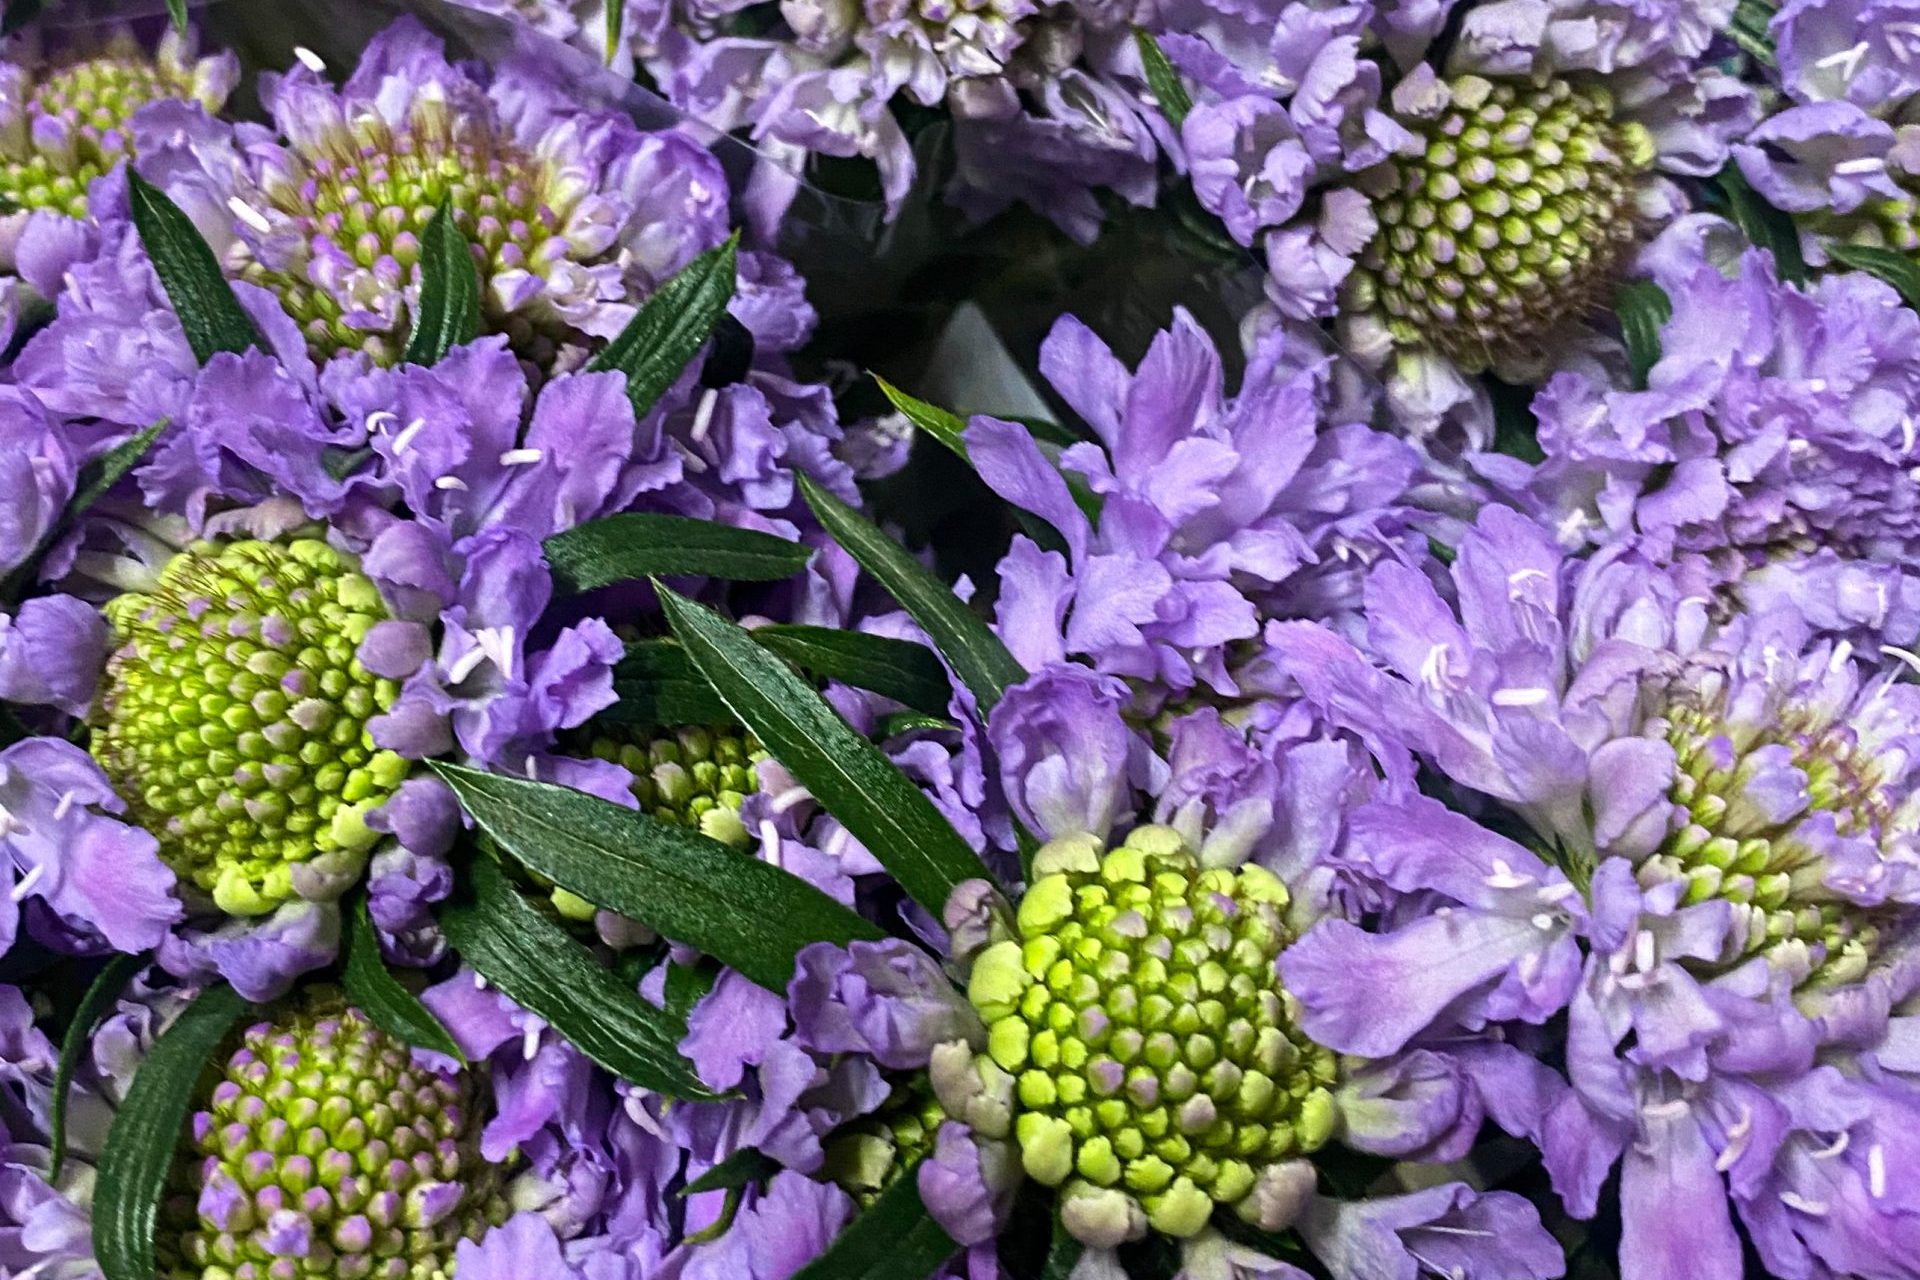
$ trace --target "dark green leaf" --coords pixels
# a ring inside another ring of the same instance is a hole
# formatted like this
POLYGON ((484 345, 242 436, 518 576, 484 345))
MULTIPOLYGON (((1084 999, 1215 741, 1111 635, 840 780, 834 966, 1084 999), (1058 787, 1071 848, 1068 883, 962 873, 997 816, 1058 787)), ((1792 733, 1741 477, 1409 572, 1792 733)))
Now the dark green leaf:
POLYGON ((799 1271, 792 1280, 924 1280, 957 1252, 959 1247, 930 1216, 919 1196, 916 1166, 899 1174, 885 1191, 838 1235, 823 1255, 799 1271))
POLYGON ((1859 245, 1835 241, 1826 245, 1827 255, 1845 266, 1872 274, 1893 287, 1910 307, 1920 310, 1920 267, 1907 252, 1880 247, 1859 245))
POLYGON ((49 1182, 57 1182, 63 1167, 66 1150, 66 1120, 72 1076, 80 1060, 91 1048, 93 1031, 131 981, 150 961, 144 956, 117 955, 102 969, 84 995, 63 1037, 61 1054, 54 1081, 49 1120, 49 1182))
POLYGON ((509 997, 542 1019, 586 1056, 615 1075, 670 1097, 696 1099, 713 1097, 677 1048, 688 1032, 684 1020, 650 1004, 600 964, 588 950, 521 898, 493 858, 476 856, 469 865, 470 895, 446 904, 439 917, 448 938, 466 963, 509 997))
POLYGON ((434 1051, 464 1063, 464 1055, 433 1013, 387 969, 364 896, 349 909, 342 982, 347 999, 385 1033, 411 1046, 434 1051))
POLYGON ((656 583, 666 616, 696 668, 701 671, 737 717, 892 874, 910 896, 938 917, 953 889, 965 880, 991 878, 988 870, 923 792, 871 743, 853 731, 809 685, 732 622, 656 583))
POLYGON ((1769 0, 1738 0, 1728 28, 1728 35, 1743 51, 1763 65, 1771 67, 1776 63, 1776 54, 1770 28, 1771 22, 1777 11, 1769 0))
POLYGON ((718 1190, 734 1189, 762 1183, 774 1176, 783 1166, 755 1149, 746 1148, 738 1151, 697 1179, 689 1183, 680 1193, 683 1197, 718 1190))
POLYGON ((570 789, 435 763, 433 767, 451 786, 481 829, 526 867, 588 901, 638 920, 665 936, 693 946, 771 990, 784 992, 798 951, 816 940, 837 943, 882 937, 877 928, 792 873, 695 833, 570 789))
POLYGON ((1176 130, 1180 128, 1193 106, 1192 100, 1179 76, 1154 36, 1143 28, 1135 27, 1135 37, 1148 85, 1163 113, 1176 130))
POLYGON ((629 324, 588 366, 590 371, 623 371, 636 414, 643 417, 680 375, 713 332, 735 289, 738 234, 720 247, 702 254, 649 297, 629 324))
POLYGON ((256 328, 239 303, 214 254, 190 219, 167 195, 130 169, 128 174, 132 218, 156 272, 181 323, 196 360, 203 366, 218 352, 242 352, 261 345, 256 328))
POLYGON ((0 16, 0 36, 12 35, 23 29, 38 17, 43 7, 43 0, 1 0, 4 8, 4 16, 0 16))
POLYGON ((331 446, 323 451, 322 466, 334 480, 345 480, 373 457, 375 452, 370 445, 350 450, 331 446))
POLYGON ((597 519, 547 538, 543 548, 559 590, 579 592, 619 582, 660 575, 698 575, 738 581, 773 581, 789 577, 803 569, 812 553, 808 546, 769 534, 686 517, 646 513, 628 513, 597 519))
POLYGON ((184 36, 189 32, 189 17, 187 0, 167 0, 167 6, 175 30, 184 36))
POLYGON ((613 63, 623 41, 625 20, 625 0, 607 0, 606 13, 606 60, 609 65, 613 63))
POLYGON ((966 422, 949 411, 907 394, 877 374, 872 374, 874 380, 891 404, 914 425, 964 460, 970 461, 964 439, 966 422))
POLYGON ((1771 252, 1779 277, 1788 283, 1805 284, 1808 275, 1796 228, 1790 216, 1770 204, 1749 185, 1737 165, 1730 162, 1713 180, 1727 214, 1753 244, 1771 252))
POLYGON ((715 985, 721 969, 709 958, 693 965, 685 965, 669 962, 666 969, 663 994, 665 1006, 679 1016, 688 1017, 715 985))
POLYGON ((1538 420, 1532 408, 1533 390, 1488 377, 1486 383, 1495 421, 1494 450, 1533 464, 1543 461, 1545 455, 1537 440, 1538 420))
POLYGON ((1616 310, 1622 330, 1633 383, 1636 388, 1645 389, 1649 372, 1661 357, 1660 332, 1672 315, 1671 301, 1659 284, 1651 280, 1637 280, 1622 285, 1617 292, 1616 310))
POLYGON ((1040 1280, 1070 1280, 1071 1273, 1078 1264, 1086 1246, 1070 1234, 1056 1216, 1054 1223, 1052 1241, 1040 1280))
POLYGON ((946 670, 937 656, 923 645, 890 637, 823 627, 781 624, 755 628, 751 633, 753 639, 817 677, 831 679, 884 696, 932 716, 946 712, 952 693, 946 670))
POLYGON ((249 1010, 248 1001, 223 984, 202 992, 158 1039, 145 1058, 115 1116, 99 1163, 92 1205, 92 1235, 96 1257, 105 1280, 153 1280, 156 1270, 154 1243, 157 1208, 201 1074, 235 1022, 249 1010))
POLYGON ((405 363, 426 366, 437 364, 451 349, 472 341, 481 330, 481 300, 479 276, 468 241, 453 220, 450 200, 443 200, 422 234, 420 254, 421 285, 415 326, 403 359, 405 363))
POLYGON ((998 701, 1007 686, 1026 679, 1027 673, 985 622, 978 618, 940 581, 869 520, 801 474, 800 483, 805 498, 825 529, 900 603, 930 637, 967 688, 974 694, 982 719, 998 701))
POLYGON ((630 643, 613 671, 614 691, 619 700, 597 717, 608 722, 651 726, 718 725, 730 722, 729 709, 691 664, 678 643, 667 639, 649 639, 630 643))

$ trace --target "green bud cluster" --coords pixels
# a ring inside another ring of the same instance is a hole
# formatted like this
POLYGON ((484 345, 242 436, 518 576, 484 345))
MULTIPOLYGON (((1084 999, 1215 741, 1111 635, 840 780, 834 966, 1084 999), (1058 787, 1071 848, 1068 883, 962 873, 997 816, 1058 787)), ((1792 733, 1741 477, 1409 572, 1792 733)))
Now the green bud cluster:
POLYGON ((898 1175, 933 1153, 938 1129, 947 1116, 924 1079, 897 1085, 887 1101, 875 1112, 839 1129, 827 1140, 820 1178, 838 1185, 863 1206, 870 1205, 898 1175))
POLYGON ((1896 199, 1871 201, 1855 211, 1844 215, 1824 214, 1809 215, 1807 224, 1822 233, 1853 244, 1897 250, 1920 259, 1920 199, 1910 195, 1896 199))
POLYGON ((478 1153, 478 1110, 471 1080, 416 1066, 410 1050, 352 1011, 292 1014, 250 1028, 207 1089, 175 1164, 157 1243, 163 1280, 451 1280, 455 1245, 505 1218, 498 1174, 478 1153))
POLYGON ((1668 796, 1679 811, 1675 829, 1637 869, 1643 887, 1683 879, 1685 904, 1718 899, 1730 903, 1745 936, 1715 969, 1782 947, 1817 949, 1822 959, 1811 981, 1852 982, 1866 973, 1880 937, 1870 913, 1825 891, 1828 864, 1800 832, 1808 821, 1824 833, 1824 814, 1840 836, 1875 839, 1893 816, 1879 765, 1857 746, 1850 727, 1807 710, 1790 710, 1755 731, 1731 730, 1714 700, 1673 705, 1655 725, 1676 753, 1676 777, 1668 796), (1778 771, 1785 761, 1804 778, 1808 808, 1782 823, 1744 797, 1758 770, 1778 771))
POLYGON ((146 54, 129 39, 98 55, 51 68, 33 85, 25 103, 15 108, 15 122, 0 138, 0 200, 22 209, 45 209, 85 218, 90 184, 133 153, 128 121, 144 106, 170 99, 194 99, 197 90, 191 66, 169 65, 146 54))
POLYGON ((367 722, 395 702, 397 684, 370 675, 355 655, 362 638, 387 615, 381 596, 354 558, 315 538, 194 545, 169 561, 152 590, 120 596, 106 607, 118 647, 109 661, 91 751, 128 804, 130 820, 152 832, 167 863, 232 915, 263 915, 297 894, 297 872, 343 885, 357 873, 375 837, 364 817, 393 794, 408 773, 407 761, 373 744, 367 722))
POLYGON ((1035 859, 1036 878, 1017 910, 1017 939, 994 942, 974 962, 967 994, 989 1029, 983 1073, 1002 1072, 1014 1078, 1013 1134, 1028 1176, 1063 1191, 1073 1222, 1099 1216, 1128 1226, 1105 1236, 1136 1236, 1148 1226, 1172 1236, 1194 1236, 1218 1203, 1252 1216, 1267 1175, 1326 1142, 1336 1130, 1336 1056, 1298 1031, 1296 1002, 1278 983, 1275 961, 1292 938, 1283 919, 1289 893, 1278 879, 1262 868, 1204 869, 1175 830, 1146 826, 1104 852, 1092 839, 1051 841, 1035 859))
POLYGON ((1616 119, 1612 100, 1605 88, 1556 80, 1537 86, 1465 76, 1449 80, 1450 108, 1430 122, 1405 121, 1426 143, 1418 155, 1396 157, 1375 172, 1378 230, 1348 282, 1346 304, 1351 313, 1373 312, 1401 346, 1437 348, 1469 373, 1496 369, 1532 350, 1544 332, 1602 301, 1639 231, 1635 199, 1656 154, 1650 133, 1638 123, 1616 119))
POLYGON ((572 270, 582 255, 566 231, 586 191, 580 182, 496 132, 490 123, 454 108, 445 98, 422 96, 412 102, 408 118, 397 126, 371 111, 361 112, 296 152, 294 170, 258 193, 311 255, 282 265, 247 259, 240 263, 240 277, 272 291, 301 326, 316 357, 358 348, 383 365, 398 362, 409 338, 410 322, 403 314, 388 328, 370 329, 347 321, 349 313, 388 314, 420 264, 423 233, 444 200, 470 246, 481 278, 481 298, 489 332, 504 332, 519 347, 536 338, 531 322, 523 316, 510 323, 498 310, 491 284, 504 274, 546 276, 556 268, 572 270))

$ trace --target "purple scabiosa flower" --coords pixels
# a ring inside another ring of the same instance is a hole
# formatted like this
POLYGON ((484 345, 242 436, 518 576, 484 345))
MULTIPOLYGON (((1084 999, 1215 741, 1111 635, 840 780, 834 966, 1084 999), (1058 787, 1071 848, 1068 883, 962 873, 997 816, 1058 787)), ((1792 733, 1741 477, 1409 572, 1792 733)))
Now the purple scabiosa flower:
POLYGON ((397 361, 412 330, 422 232, 443 201, 472 248, 481 279, 484 328, 509 338, 518 352, 544 369, 577 362, 582 349, 618 334, 647 293, 727 234, 727 181, 714 158, 677 133, 642 133, 623 116, 581 109, 530 60, 513 61, 488 74, 453 64, 419 23, 403 18, 369 44, 352 76, 337 90, 305 65, 264 82, 276 132, 205 129, 143 167, 195 213, 236 277, 268 289, 293 318, 318 358, 359 350, 381 365, 397 361))
POLYGON ((1726 227, 1690 220, 1674 227, 1648 257, 1674 308, 1645 391, 1611 385, 1596 372, 1557 373, 1535 398, 1539 443, 1546 457, 1526 483, 1527 498, 1569 547, 1626 543, 1658 563, 1687 562, 1726 605, 1757 613, 1788 604, 1818 628, 1861 635, 1910 636, 1920 629, 1920 588, 1909 568, 1920 548, 1913 509, 1915 451, 1908 408, 1920 392, 1920 365, 1912 356, 1920 325, 1890 287, 1864 274, 1830 274, 1803 289, 1777 282, 1769 256, 1750 249, 1725 272, 1709 257, 1708 242, 1726 227))
POLYGON ((1370 658, 1312 624, 1286 624, 1274 641, 1309 695, 1340 721, 1394 729, 1459 790, 1510 810, 1522 839, 1501 835, 1430 801, 1385 801, 1355 813, 1354 860, 1385 882, 1418 884, 1448 909, 1416 922, 1385 916, 1309 938, 1281 961, 1310 1033, 1347 1052, 1384 1052, 1423 1032, 1547 1023, 1564 1028, 1565 1077, 1498 1040, 1462 1053, 1494 1120, 1540 1144, 1555 1185, 1575 1215, 1590 1216, 1610 1168, 1621 1165, 1622 1277, 1742 1275, 1736 1213, 1770 1269, 1781 1274, 1898 1274, 1915 1266, 1914 1202, 1905 1181, 1914 1084, 1886 1049, 1906 1031, 1900 1003, 1912 988, 1920 813, 1914 771, 1915 688, 1785 608, 1716 623, 1699 592, 1617 548, 1582 566, 1567 562, 1544 530, 1499 507, 1486 510, 1452 566, 1457 615, 1428 581, 1383 565, 1368 583, 1370 658))
POLYGON ((976 418, 967 432, 970 455, 988 484, 1008 500, 1050 523, 1064 541, 1064 555, 1020 537, 1000 568, 999 627, 1012 650, 1031 667, 1072 657, 1137 683, 1148 707, 1201 689, 1230 697, 1240 691, 1231 668, 1259 634, 1262 618, 1297 613, 1326 617, 1353 610, 1361 567, 1385 557, 1417 562, 1427 554, 1406 502, 1418 462, 1411 448, 1356 421, 1338 419, 1327 357, 1276 330, 1260 338, 1237 396, 1226 395, 1219 354, 1184 310, 1131 373, 1091 331, 1070 316, 1058 322, 1041 350, 1041 371, 1098 437, 1047 459, 1025 428, 993 418, 976 418), (1078 501, 1062 472, 1083 484, 1078 501), (1335 422, 1320 425, 1322 407, 1335 422))
POLYGON ((126 28, 112 28, 94 39, 51 51, 35 36, 14 36, 0 46, 0 197, 9 215, 0 237, 11 246, 25 218, 37 210, 79 219, 87 216, 91 182, 147 148, 141 138, 186 105, 206 113, 219 113, 239 77, 239 62, 231 52, 196 59, 189 39, 170 30, 151 51, 126 28))
MULTIPOLYGON (((1920 189, 1920 162, 1910 110, 1920 83, 1911 66, 1915 44, 1912 5, 1901 0, 1795 0, 1779 7, 1768 28, 1778 55, 1766 74, 1777 83, 1783 102, 1734 149, 1742 172, 1757 190, 1778 207, 1803 216, 1807 231, 1859 243, 1912 251, 1920 247, 1915 198, 1920 189)), ((1810 252, 1823 257, 1817 237, 1807 236, 1810 252)))

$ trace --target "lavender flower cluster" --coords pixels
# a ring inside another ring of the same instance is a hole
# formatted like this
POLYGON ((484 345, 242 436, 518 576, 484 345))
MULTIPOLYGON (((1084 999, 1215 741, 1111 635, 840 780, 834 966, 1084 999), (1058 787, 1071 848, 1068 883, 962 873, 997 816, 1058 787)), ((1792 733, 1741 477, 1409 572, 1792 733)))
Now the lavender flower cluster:
POLYGON ((1920 442, 1920 22, 1895 0, 1284 0, 781 0, 419 0, 344 63, 276 39, 274 5, 228 50, 190 15, 87 22, 13 0, 0 60, 0 1280, 1899 1280, 1920 1276, 1920 442), (878 223, 935 194, 987 241, 1030 205, 1106 275, 1149 274, 1104 239, 1123 204, 1205 231, 1257 287, 1229 333, 1174 305, 1136 342, 1050 303, 1045 341, 1006 358, 1048 417, 957 414, 846 367, 913 368, 903 330, 877 356, 819 317, 847 283, 810 267, 793 197, 845 161, 872 165, 878 223), (675 119, 646 128, 581 82, 592 64, 675 119), (963 486, 967 536, 910 517, 931 488, 963 486))

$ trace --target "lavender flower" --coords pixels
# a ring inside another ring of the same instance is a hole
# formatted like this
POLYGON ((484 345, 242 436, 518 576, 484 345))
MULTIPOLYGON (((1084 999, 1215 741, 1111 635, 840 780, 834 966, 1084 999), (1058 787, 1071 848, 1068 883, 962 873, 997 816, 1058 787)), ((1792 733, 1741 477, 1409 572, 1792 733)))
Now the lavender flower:
POLYGON ((1727 275, 1711 259, 1709 245, 1728 229, 1689 220, 1671 230, 1648 256, 1673 305, 1673 319, 1662 329, 1663 353, 1642 392, 1609 385, 1594 373, 1568 371, 1554 376, 1537 396, 1538 440, 1547 457, 1526 482, 1529 499, 1569 546, 1625 543, 1658 563, 1684 561, 1724 602, 1757 613, 1789 605, 1818 627, 1864 637, 1909 637, 1920 624, 1909 566, 1916 550, 1910 530, 1913 455, 1909 408, 1920 389, 1920 367, 1909 358, 1917 322, 1891 288, 1863 274, 1828 275, 1804 290, 1777 282, 1767 255, 1748 250, 1727 275))
MULTIPOLYGON (((238 62, 231 52, 195 59, 188 39, 170 31, 150 53, 126 28, 114 28, 95 41, 50 53, 33 37, 13 37, 0 53, 0 199, 9 214, 44 210, 77 218, 87 217, 90 184, 120 163, 149 148, 146 144, 184 105, 217 114, 239 78, 238 62)), ((16 218, 4 237, 10 242, 19 232, 16 218)))
POLYGON ((1609 1167, 1622 1164, 1623 1274, 1741 1275, 1735 1211, 1771 1268, 1782 1273, 1895 1273, 1914 1265, 1911 1205, 1886 1170, 1903 1167, 1912 1085, 1882 1048, 1904 1025, 1895 1009, 1911 987, 1916 867, 1912 687, 1812 631, 1790 608, 1711 623, 1699 596, 1624 552, 1569 566, 1543 532, 1495 507, 1462 545, 1453 572, 1459 619, 1427 582, 1385 565, 1369 581, 1369 646, 1381 667, 1309 624, 1291 624, 1280 640, 1308 693, 1344 720, 1392 727, 1459 787, 1505 805, 1530 827, 1529 848, 1425 801, 1361 811, 1369 835, 1352 846, 1385 884, 1420 883, 1449 903, 1444 925, 1383 918, 1371 932, 1347 925, 1282 961, 1308 1012, 1303 1025, 1338 1048, 1378 1053, 1435 1028, 1541 1023, 1566 1010, 1566 1079, 1513 1048, 1494 1045, 1469 1057, 1493 1119, 1541 1144, 1556 1186, 1575 1215, 1591 1215, 1609 1167), (1449 964, 1429 963, 1436 927, 1452 939, 1449 964))

